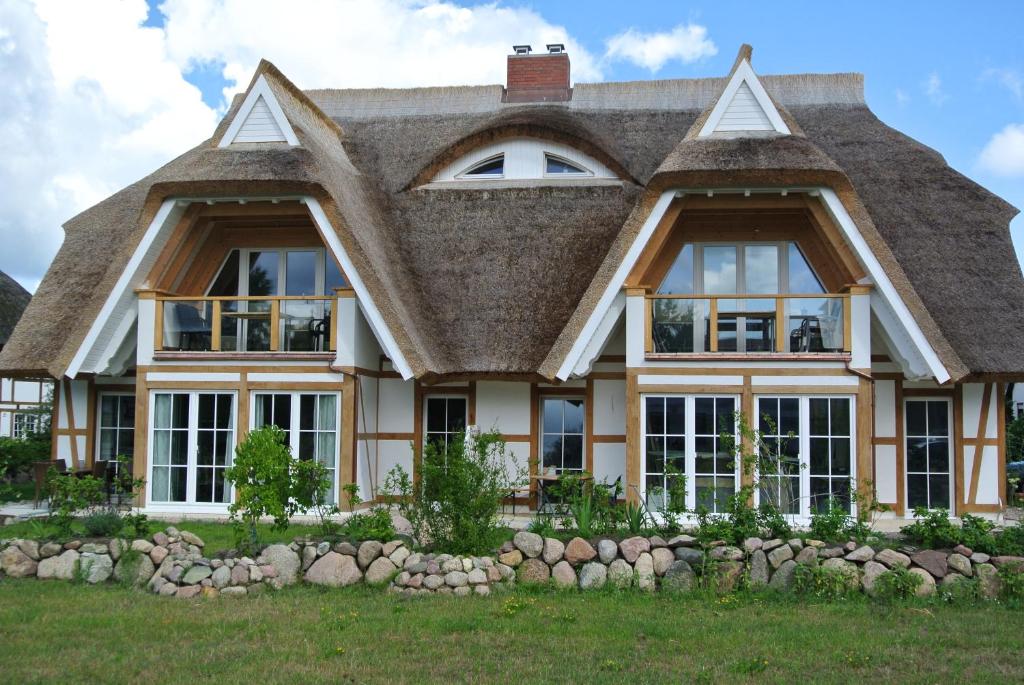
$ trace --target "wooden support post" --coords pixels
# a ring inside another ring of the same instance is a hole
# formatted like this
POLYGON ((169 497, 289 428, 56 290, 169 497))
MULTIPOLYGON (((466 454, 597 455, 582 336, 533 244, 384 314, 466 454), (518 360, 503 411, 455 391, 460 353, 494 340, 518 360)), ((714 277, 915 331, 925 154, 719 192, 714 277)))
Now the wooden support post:
POLYGON ((329 351, 337 351, 337 329, 340 324, 339 309, 339 300, 336 294, 334 298, 328 301, 333 315, 331 318, 328 335, 329 335, 329 351))
POLYGON ((221 351, 222 321, 222 304, 221 300, 214 300, 212 303, 211 326, 211 351, 221 351))
POLYGON ((788 338, 785 333, 785 298, 776 298, 775 302, 776 306, 775 319, 776 341, 776 352, 782 353, 787 352, 788 338))
POLYGON ((843 307, 843 350, 848 353, 852 351, 852 321, 851 300, 849 294, 843 296, 841 300, 843 307))
POLYGON ((712 352, 718 352, 718 301, 715 297, 710 299, 709 326, 710 345, 709 350, 712 352))
POLYGON ((164 300, 157 298, 155 301, 154 324, 154 351, 160 351, 164 349, 163 338, 164 306, 164 300))
POLYGON ((270 347, 271 351, 280 351, 280 301, 276 299, 270 301, 271 306, 270 315, 270 347))

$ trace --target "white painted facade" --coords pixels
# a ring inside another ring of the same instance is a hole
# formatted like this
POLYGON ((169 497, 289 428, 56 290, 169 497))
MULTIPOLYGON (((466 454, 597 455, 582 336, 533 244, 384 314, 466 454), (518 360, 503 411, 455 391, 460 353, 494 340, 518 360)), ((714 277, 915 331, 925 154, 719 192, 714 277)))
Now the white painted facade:
POLYGON ((52 391, 51 381, 0 377, 0 437, 19 437, 22 430, 31 425, 36 425, 37 417, 52 391), (15 419, 16 416, 25 417, 15 419))

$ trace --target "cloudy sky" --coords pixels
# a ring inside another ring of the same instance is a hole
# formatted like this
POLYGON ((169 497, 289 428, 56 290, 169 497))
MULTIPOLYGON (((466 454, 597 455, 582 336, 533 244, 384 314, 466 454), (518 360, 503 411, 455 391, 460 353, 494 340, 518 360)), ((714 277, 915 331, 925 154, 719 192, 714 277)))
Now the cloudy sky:
MULTIPOLYGON (((33 291, 62 240, 62 222, 211 135, 232 94, 246 85, 260 57, 268 58, 302 88, 504 83, 505 54, 513 43, 566 43, 576 82, 725 75, 741 42, 754 45, 754 68, 760 73, 863 71, 869 104, 883 120, 942 152, 954 167, 1024 209, 1024 51, 1019 31, 1024 22, 1024 2, 987 3, 987 12, 938 11, 932 2, 787 3, 782 13, 777 4, 723 1, 663 2, 586 1, 467 3, 390 0, 272 2, 268 0, 0 0, 0 264, 0 268, 33 291)), ((1019 255, 1024 255, 1024 217, 1012 224, 1019 255)))

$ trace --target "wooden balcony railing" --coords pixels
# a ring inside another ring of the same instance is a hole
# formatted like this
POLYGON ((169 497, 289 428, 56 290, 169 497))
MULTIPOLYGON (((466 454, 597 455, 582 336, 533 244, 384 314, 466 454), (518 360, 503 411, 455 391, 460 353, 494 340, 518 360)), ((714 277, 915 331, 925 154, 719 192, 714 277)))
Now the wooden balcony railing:
POLYGON ((208 352, 324 352, 336 350, 336 334, 331 315, 337 311, 337 296, 244 296, 224 297, 156 296, 155 301, 155 351, 208 352))
POLYGON ((722 295, 645 295, 646 352, 652 354, 722 353, 777 353, 838 354, 849 353, 851 349, 851 311, 849 294, 796 295, 790 294, 768 295, 733 294, 722 295))

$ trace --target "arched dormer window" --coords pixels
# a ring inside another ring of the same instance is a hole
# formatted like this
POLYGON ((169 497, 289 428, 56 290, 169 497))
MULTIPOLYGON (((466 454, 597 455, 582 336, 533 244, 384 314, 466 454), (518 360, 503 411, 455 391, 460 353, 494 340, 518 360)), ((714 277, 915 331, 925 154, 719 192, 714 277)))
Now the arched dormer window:
POLYGON ((604 164, 591 156, 570 146, 552 141, 534 138, 510 138, 478 148, 449 163, 435 175, 431 182, 538 180, 582 179, 587 178, 611 180, 619 176, 604 164))

